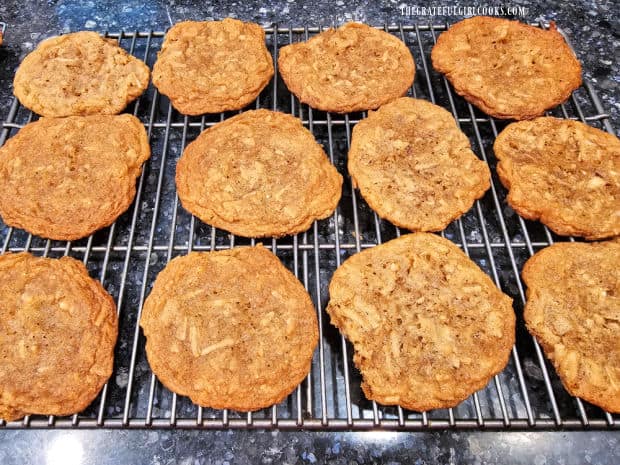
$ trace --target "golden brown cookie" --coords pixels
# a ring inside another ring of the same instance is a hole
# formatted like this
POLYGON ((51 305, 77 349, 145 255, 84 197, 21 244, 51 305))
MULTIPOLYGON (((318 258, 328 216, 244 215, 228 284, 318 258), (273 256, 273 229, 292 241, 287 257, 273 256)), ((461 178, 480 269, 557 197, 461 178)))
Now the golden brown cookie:
POLYGON ((81 262, 69 257, 55 259, 34 257, 28 253, 0 255, 0 388, 0 418, 10 422, 29 414, 68 415, 82 411, 92 402, 112 373, 114 352, 118 325, 114 301, 98 281, 91 278, 81 262))
POLYGON ((363 24, 355 23, 348 23, 337 29, 329 29, 313 37, 306 42, 297 43, 283 47, 280 51, 278 62, 279 71, 289 90, 303 102, 314 108, 326 111, 341 113, 374 109, 388 102, 404 95, 413 83, 415 71, 414 60, 407 46, 399 39, 388 33, 363 24))
POLYGON ((146 353, 152 370, 163 384, 176 393, 189 396, 194 403, 207 407, 251 411, 270 406, 283 400, 308 374, 318 338, 317 318, 309 295, 294 275, 283 266, 275 255, 259 245, 214 252, 195 252, 173 259, 158 276, 151 292, 145 303, 140 323, 146 337, 146 353))
POLYGON ((457 93, 486 113, 496 118, 521 120, 535 117, 565 101, 581 84, 581 65, 553 23, 548 31, 515 21, 482 16, 477 16, 460 21, 440 35, 431 53, 433 67, 445 75, 454 87, 457 93))
POLYGON ((490 173, 487 164, 477 158, 470 148, 469 140, 457 126, 455 120, 448 111, 427 101, 403 97, 385 105, 354 126, 348 160, 348 169, 353 181, 369 205, 381 217, 401 227, 416 231, 441 231, 451 222, 470 209, 476 199, 482 197, 490 185, 490 173))
POLYGON ((95 32, 82 31, 51 38, 41 42, 35 50, 26 56, 16 72, 14 82, 14 93, 22 105, 43 116, 56 117, 75 115, 110 114, 118 114, 132 101, 141 95, 148 86, 150 71, 144 62, 130 55, 117 44, 116 40, 103 38, 95 32))
POLYGON ((455 406, 474 392, 484 387, 493 376, 501 371, 507 363, 515 337, 515 318, 510 298, 497 289, 488 276, 455 245, 447 240, 430 233, 417 233, 406 235, 356 254, 346 260, 336 271, 329 286, 330 299, 327 310, 332 322, 354 344, 354 362, 363 375, 362 388, 367 398, 388 405, 397 405, 418 411, 455 406))
POLYGON ((175 24, 167 33, 157 60, 153 68, 153 83, 161 93, 169 97, 173 106, 182 114, 195 115, 241 109, 256 99, 260 93, 269 82, 274 73, 272 57, 266 47, 264 30, 258 25, 253 23, 245 23, 235 19, 227 18, 222 21, 186 21, 175 24))
POLYGON ((315 220, 325 218, 333 212, 341 196, 342 177, 328 159, 322 148, 297 118, 287 114, 265 110, 244 112, 206 130, 186 148, 178 162, 176 176, 178 194, 184 207, 206 223, 242 236, 250 237, 281 236, 306 231, 315 220))
POLYGON ((498 136, 494 144, 495 155, 499 161, 497 171, 501 181, 509 189, 507 201, 517 213, 527 219, 539 220, 558 234, 581 236, 591 240, 620 235, 620 140, 613 135, 579 122, 549 117, 542 117, 534 120, 510 124, 498 136))
POLYGON ((538 252, 526 262, 522 274, 524 280, 528 287, 524 316, 527 327, 541 344, 547 357, 551 360, 567 391, 610 412, 620 413, 620 242, 609 241, 598 243, 557 243, 538 252))
POLYGON ((0 215, 7 225, 21 228, 42 237, 58 240, 73 240, 88 236, 99 229, 109 225, 128 208, 134 199, 136 178, 140 175, 142 163, 150 157, 150 149, 145 129, 138 119, 130 114, 117 115, 78 116, 63 118, 44 118, 26 125, 0 149, 0 215))

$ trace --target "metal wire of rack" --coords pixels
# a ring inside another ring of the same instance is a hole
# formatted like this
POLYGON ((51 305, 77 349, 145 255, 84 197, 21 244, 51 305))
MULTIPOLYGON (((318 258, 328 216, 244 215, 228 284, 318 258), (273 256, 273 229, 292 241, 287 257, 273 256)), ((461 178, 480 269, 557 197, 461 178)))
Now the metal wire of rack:
MULTIPOLYGON (((365 399, 360 389, 360 375, 353 365, 351 345, 331 326, 324 310, 328 299, 327 285, 335 268, 349 255, 401 235, 403 231, 378 217, 354 190, 346 169, 346 157, 354 124, 364 117, 363 113, 340 115, 320 112, 300 103, 288 91, 277 74, 252 107, 285 111, 299 118, 323 146, 345 179, 342 200, 331 218, 314 223, 309 231, 295 236, 261 241, 289 267, 307 288, 317 309, 320 337, 309 377, 281 404, 251 414, 202 408, 164 388, 149 369, 144 350, 144 339, 138 324, 143 303, 156 275, 172 257, 194 250, 220 250, 257 241, 233 236, 200 222, 180 207, 174 185, 174 167, 186 144, 207 128, 236 113, 190 117, 178 114, 153 87, 127 109, 144 122, 152 147, 152 156, 139 179, 135 203, 113 225, 77 242, 48 241, 0 223, 0 253, 25 251, 44 256, 72 256, 84 262, 93 276, 99 278, 118 304, 119 332, 113 375, 91 407, 71 417, 35 416, 0 425, 4 428, 254 428, 355 430, 508 429, 619 429, 620 419, 567 394, 534 338, 526 331, 521 317, 526 291, 519 274, 524 262, 537 250, 556 241, 574 240, 557 237, 541 224, 520 219, 504 202, 506 192, 496 176, 492 142, 506 123, 486 116, 454 94, 448 82, 429 66, 430 49, 447 24, 386 26, 382 28, 403 40, 411 49, 417 65, 416 81, 409 94, 449 108, 462 130, 470 137, 474 151, 492 167, 492 188, 462 218, 452 223, 442 234, 460 246, 513 299, 518 321, 517 338, 508 366, 485 387, 455 408, 416 413, 397 407, 384 407, 365 399)), ((549 113, 556 116, 577 119, 613 133, 608 117, 587 81, 566 103, 549 113)), ((104 35, 117 39, 120 45, 152 66, 165 32, 135 31, 104 35)), ((274 26, 265 30, 275 64, 280 46, 307 39, 323 28, 274 26)), ((0 144, 35 116, 14 99, 0 133, 0 144)))

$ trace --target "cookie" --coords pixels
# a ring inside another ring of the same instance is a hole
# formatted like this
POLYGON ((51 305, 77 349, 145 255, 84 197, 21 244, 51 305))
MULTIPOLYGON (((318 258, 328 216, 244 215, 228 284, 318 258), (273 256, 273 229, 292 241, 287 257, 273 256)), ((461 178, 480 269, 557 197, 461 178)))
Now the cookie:
POLYGON ((527 261, 522 272, 523 279, 528 286, 524 317, 528 329, 540 343, 546 355, 550 359, 567 391, 610 412, 620 413, 620 241, 608 241, 599 243, 557 243, 538 252, 527 261))
POLYGON ((72 258, 51 259, 35 257, 28 253, 0 255, 0 388, 0 418, 11 422, 29 414, 68 415, 82 411, 93 401, 112 373, 114 352, 118 324, 114 301, 98 281, 91 278, 83 264, 72 258))
POLYGON ((264 30, 258 24, 241 22, 235 19, 228 18, 221 21, 186 21, 175 24, 167 33, 157 60, 153 68, 153 83, 162 94, 168 96, 175 109, 184 114, 195 115, 241 109, 256 99, 271 79, 274 73, 272 57, 266 47, 264 30))
POLYGON ((407 93, 414 80, 415 68, 414 60, 407 46, 399 39, 388 33, 363 24, 355 23, 348 23, 337 29, 329 29, 313 37, 306 42, 292 44, 281 48, 278 60, 279 71, 288 89, 298 97, 300 101, 320 110, 341 113, 374 109, 407 93))
POLYGON ((16 72, 14 82, 14 93, 22 105, 43 116, 52 117, 61 117, 75 115, 118 114, 132 101, 141 95, 148 86, 150 71, 145 63, 130 55, 117 44, 116 40, 103 38, 95 32, 82 31, 51 38, 43 41, 35 50, 26 56, 16 72))
POLYGON ((381 217, 399 226, 415 231, 439 231, 471 208, 475 200, 481 197, 490 186, 490 173, 487 164, 477 158, 470 148, 469 140, 459 128, 449 112, 438 106, 426 101, 403 97, 383 106, 358 123, 353 129, 351 146, 348 158, 348 169, 353 181, 370 207, 381 217))
POLYGON ((523 120, 542 115, 545 110, 552 108, 565 101, 581 84, 581 65, 553 22, 548 31, 518 22, 497 18, 478 16, 460 21, 441 34, 432 50, 431 56, 433 67, 447 77, 458 94, 487 114, 497 118, 523 120))
POLYGON ((214 252, 195 252, 173 259, 157 277, 151 293, 146 300, 140 322, 146 337, 146 353, 153 372, 166 387, 179 394, 189 396, 195 404, 207 407, 245 411, 257 410, 280 402, 305 378, 310 369, 313 353, 318 341, 318 323, 310 297, 300 282, 283 266, 275 255, 259 245, 214 252))
POLYGON ((342 177, 328 159, 324 151, 298 119, 290 115, 261 109, 242 113, 205 130, 198 138, 187 146, 178 162, 176 173, 177 191, 183 207, 206 223, 242 236, 250 237, 281 236, 306 231, 315 220, 328 217, 336 207, 341 195, 342 177))
POLYGON ((79 116, 63 118, 43 118, 25 126, 0 149, 0 216, 7 225, 24 229, 33 234, 46 238, 58 240, 73 240, 88 236, 99 229, 112 224, 132 203, 136 193, 135 184, 142 165, 150 157, 150 149, 145 129, 138 119, 130 114, 79 116))
POLYGON ((481 388, 507 364, 515 338, 515 319, 511 299, 496 288, 491 279, 455 245, 446 239, 429 233, 413 233, 352 255, 335 272, 329 286, 330 299, 327 310, 333 324, 353 343, 355 364, 363 376, 362 388, 367 398, 388 405, 397 405, 417 411, 453 407, 481 388))
POLYGON ((592 240, 620 235, 620 140, 611 134, 589 126, 580 122, 549 117, 543 117, 530 121, 510 124, 499 134, 494 144, 495 155, 498 160, 497 171, 501 181, 509 190, 507 200, 514 210, 524 218, 541 221, 557 234, 580 236, 592 240))

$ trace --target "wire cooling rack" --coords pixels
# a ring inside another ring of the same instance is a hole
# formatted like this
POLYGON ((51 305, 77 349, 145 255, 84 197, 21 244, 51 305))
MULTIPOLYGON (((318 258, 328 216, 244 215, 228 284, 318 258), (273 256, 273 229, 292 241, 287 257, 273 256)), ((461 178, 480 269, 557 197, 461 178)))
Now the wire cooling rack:
MULTIPOLYGON (((401 235, 404 231, 378 218, 353 188, 345 166, 352 128, 365 114, 336 115, 313 110, 290 94, 277 74, 251 108, 266 108, 290 113, 300 119, 322 145, 345 179, 342 199, 332 217, 315 223, 308 232, 287 238, 262 240, 295 274, 309 291, 318 312, 320 339, 308 377, 283 403, 251 414, 197 407, 187 398, 173 394, 158 382, 147 364, 143 337, 138 322, 144 301, 158 273, 172 257, 194 251, 218 250, 257 242, 218 231, 196 219, 180 207, 174 185, 175 163, 186 145, 203 130, 236 113, 190 117, 175 112, 168 101, 151 86, 143 96, 126 110, 143 120, 150 139, 152 155, 139 179, 136 198, 131 208, 112 225, 81 241, 65 242, 44 240, 0 223, 0 252, 29 251, 37 255, 56 257, 68 255, 83 261, 93 277, 100 279, 116 301, 119 314, 119 334, 112 377, 95 401, 85 411, 70 417, 33 416, 0 425, 5 428, 145 428, 228 428, 386 430, 471 429, 619 429, 620 419, 567 394, 535 340, 527 333, 522 318, 525 289, 519 273, 524 263, 534 252, 556 241, 573 240, 556 236, 539 223, 522 220, 505 202, 506 192, 497 179, 492 143, 506 123, 484 115, 454 93, 446 80, 429 66, 431 46, 447 25, 424 24, 383 27, 409 45, 416 62, 416 79, 409 95, 431 101, 449 109, 471 141, 473 150, 492 167, 492 188, 461 219, 451 223, 442 234, 460 246, 513 299, 518 321, 516 343, 507 367, 484 388, 456 407, 419 413, 395 407, 384 407, 365 399, 360 387, 361 376, 352 363, 352 348, 329 322, 325 309, 328 299, 327 286, 336 267, 351 254, 401 235)), ((559 117, 577 119, 612 133, 608 118, 590 85, 586 82, 566 103, 549 113, 559 117)), ((104 35, 117 39, 120 45, 152 66, 165 33, 135 31, 104 35)), ((266 29, 267 42, 276 64, 279 48, 290 43, 306 40, 322 28, 276 26, 266 29)), ((36 117, 13 100, 0 135, 0 144, 36 117)))

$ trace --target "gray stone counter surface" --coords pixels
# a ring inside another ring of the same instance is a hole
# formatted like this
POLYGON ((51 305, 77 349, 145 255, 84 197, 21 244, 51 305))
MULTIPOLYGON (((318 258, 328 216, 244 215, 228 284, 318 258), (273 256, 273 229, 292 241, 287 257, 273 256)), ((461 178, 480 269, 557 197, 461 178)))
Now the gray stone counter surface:
MULTIPOLYGON (((387 432, 248 431, 130 430, 0 430, 0 465, 38 463, 51 465, 96 464, 219 464, 375 464, 520 464, 529 465, 560 464, 620 464, 620 431, 478 431, 464 432, 452 430, 421 433, 387 432)), ((20 60, 44 38, 64 32, 86 30, 117 32, 121 30, 163 30, 171 24, 185 19, 208 20, 232 16, 269 26, 275 23, 295 26, 340 24, 351 19, 375 25, 453 22, 463 17, 446 10, 436 11, 434 16, 421 16, 421 7, 459 6, 520 7, 517 19, 528 22, 554 20, 568 35, 583 66, 585 80, 589 81, 598 94, 616 133, 620 127, 620 67, 618 57, 620 46, 619 1, 582 0, 570 3, 558 0, 513 0, 509 2, 486 1, 428 2, 319 0, 311 2, 295 2, 290 0, 236 1, 164 0, 91 1, 69 0, 30 1, 24 0, 0 0, 0 20, 8 24, 4 45, 0 49, 0 119, 6 119, 12 97, 11 82, 20 60)))

